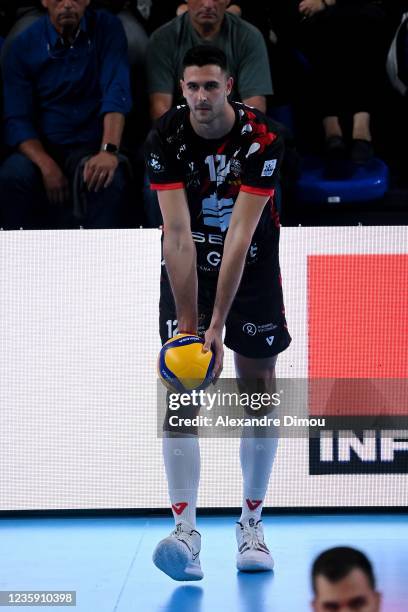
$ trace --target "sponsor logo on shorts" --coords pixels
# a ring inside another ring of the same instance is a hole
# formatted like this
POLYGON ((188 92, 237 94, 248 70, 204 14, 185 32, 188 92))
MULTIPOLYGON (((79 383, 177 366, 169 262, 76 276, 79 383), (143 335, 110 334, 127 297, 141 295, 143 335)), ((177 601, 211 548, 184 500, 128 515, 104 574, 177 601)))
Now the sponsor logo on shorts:
POLYGON ((277 159, 273 159, 271 160, 266 160, 264 163, 263 169, 261 175, 261 176, 266 177, 270 177, 272 176, 277 164, 277 159))
MULTIPOLYGON (((258 333, 266 333, 271 331, 279 327, 273 323, 269 323, 261 325, 256 325, 249 322, 244 324, 243 331, 250 336, 254 336, 258 333)), ((269 339, 267 337, 267 341, 271 345, 273 341, 274 336, 269 336, 269 339)))
POLYGON ((255 336, 257 332, 257 327, 253 323, 247 322, 249 323, 245 323, 243 327, 243 331, 250 336, 255 336))
POLYGON ((272 344, 274 340, 274 336, 270 336, 266 338, 266 341, 269 346, 272 346, 272 344))
POLYGON ((261 333, 266 333, 271 331, 277 328, 278 327, 276 324, 272 323, 267 323, 269 324, 266 324, 258 326, 258 332, 261 333))

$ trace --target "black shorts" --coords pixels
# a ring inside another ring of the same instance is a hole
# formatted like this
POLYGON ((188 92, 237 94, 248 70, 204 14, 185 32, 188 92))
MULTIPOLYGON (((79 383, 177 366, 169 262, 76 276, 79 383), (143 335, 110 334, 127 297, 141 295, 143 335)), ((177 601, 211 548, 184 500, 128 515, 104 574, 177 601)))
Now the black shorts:
MULTIPOLYGON (((291 341, 285 317, 279 267, 269 260, 255 266, 248 266, 245 270, 237 293, 227 318, 224 344, 233 351, 248 358, 266 358, 276 355, 286 349, 291 341)), ((163 265, 161 277, 160 304, 160 336, 163 344, 177 332, 176 309, 166 269, 163 265)), ((202 336, 210 324, 215 296, 218 276, 212 277, 198 273, 198 333, 202 336)))

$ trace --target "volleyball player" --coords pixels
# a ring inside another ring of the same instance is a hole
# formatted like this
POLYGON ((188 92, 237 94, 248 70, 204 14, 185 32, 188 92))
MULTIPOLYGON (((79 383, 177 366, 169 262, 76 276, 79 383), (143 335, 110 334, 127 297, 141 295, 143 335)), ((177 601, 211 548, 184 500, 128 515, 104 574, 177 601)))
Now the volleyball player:
MULTIPOLYGON (((147 140, 146 159, 152 189, 157 190, 164 223, 163 242, 164 265, 162 269, 160 307, 160 331, 163 344, 175 333, 174 321, 180 332, 204 334, 205 350, 212 349, 216 354, 215 377, 220 375, 223 358, 223 330, 225 325, 225 345, 233 351, 237 378, 241 380, 258 380, 266 391, 273 386, 277 355, 289 346, 290 340, 285 318, 278 256, 279 220, 273 200, 283 153, 283 142, 275 124, 258 110, 228 100, 233 81, 228 72, 224 53, 216 47, 205 45, 192 48, 185 54, 181 86, 187 105, 171 109, 156 123, 147 140)), ((200 452, 196 429, 174 430, 166 416, 163 453, 176 529, 156 547, 153 560, 159 568, 176 580, 200 580, 203 576, 199 559, 201 537, 196 528, 196 503, 200 471, 200 452)), ((240 456, 243 478, 242 514, 237 525, 237 568, 243 571, 272 570, 272 557, 264 541, 261 513, 276 450, 277 437, 254 434, 241 437, 240 456)), ((218 473, 223 478, 221 464, 218 473)))

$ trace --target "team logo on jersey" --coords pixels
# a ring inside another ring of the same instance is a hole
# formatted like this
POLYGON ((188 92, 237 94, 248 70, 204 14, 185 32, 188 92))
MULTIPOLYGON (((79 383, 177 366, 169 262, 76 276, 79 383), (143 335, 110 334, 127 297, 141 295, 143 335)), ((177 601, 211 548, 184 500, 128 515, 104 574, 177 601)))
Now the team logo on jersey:
POLYGON ((263 169, 261 175, 261 176, 265 177, 269 177, 272 176, 277 164, 277 159, 273 159, 271 160, 267 160, 264 162, 263 169))
POLYGON ((153 153, 151 153, 150 158, 148 163, 152 170, 157 173, 165 171, 164 170, 164 166, 161 162, 159 156, 153 153))

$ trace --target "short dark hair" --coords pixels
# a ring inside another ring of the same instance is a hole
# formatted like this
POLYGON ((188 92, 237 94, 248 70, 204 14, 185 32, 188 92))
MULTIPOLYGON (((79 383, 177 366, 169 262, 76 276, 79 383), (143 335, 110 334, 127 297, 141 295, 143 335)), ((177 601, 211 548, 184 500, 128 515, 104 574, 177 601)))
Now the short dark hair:
POLYGON ((189 49, 184 56, 182 65, 183 71, 186 67, 193 66, 203 67, 209 65, 215 65, 220 67, 224 72, 228 72, 227 59, 225 53, 218 47, 206 44, 204 45, 198 45, 189 49))
POLYGON ((318 575, 322 575, 331 582, 337 582, 346 577, 349 573, 355 569, 359 569, 364 572, 372 588, 375 589, 375 577, 373 571, 372 565, 366 555, 360 551, 350 547, 335 547, 322 552, 315 560, 312 567, 312 589, 316 595, 316 579, 318 575))

